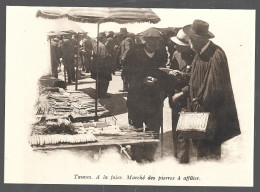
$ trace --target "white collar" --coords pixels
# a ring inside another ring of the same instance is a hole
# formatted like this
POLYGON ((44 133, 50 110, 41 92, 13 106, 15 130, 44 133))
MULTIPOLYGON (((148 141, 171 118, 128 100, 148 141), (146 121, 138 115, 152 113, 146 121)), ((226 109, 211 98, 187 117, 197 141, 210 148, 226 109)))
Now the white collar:
POLYGON ((208 43, 201 49, 200 53, 201 55, 204 51, 205 53, 205 51, 208 47, 210 43, 210 41, 208 41, 208 43))
POLYGON ((145 47, 144 50, 148 57, 152 58, 154 56, 155 52, 150 53, 146 51, 145 47))

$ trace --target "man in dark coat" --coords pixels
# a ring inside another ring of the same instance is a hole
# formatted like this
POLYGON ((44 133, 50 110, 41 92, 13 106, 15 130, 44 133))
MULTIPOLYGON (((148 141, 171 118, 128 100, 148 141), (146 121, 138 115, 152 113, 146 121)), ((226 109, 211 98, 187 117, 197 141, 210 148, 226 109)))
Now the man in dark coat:
POLYGON ((128 65, 127 58, 129 57, 127 57, 134 49, 135 44, 134 33, 128 33, 128 37, 121 42, 120 47, 121 54, 120 55, 120 61, 122 68, 121 79, 122 77, 123 83, 123 89, 118 91, 122 92, 127 92, 128 90, 128 76, 127 65, 128 65))
POLYGON ((93 47, 94 55, 92 63, 93 63, 91 69, 91 76, 92 78, 97 80, 97 72, 98 74, 98 97, 101 98, 107 98, 111 96, 107 94, 107 93, 109 85, 109 81, 113 80, 112 79, 112 58, 107 49, 106 44, 107 41, 106 36, 104 32, 100 32, 99 35, 99 51, 97 54, 97 44, 93 47))
POLYGON ((62 57, 61 52, 61 48, 59 43, 59 39, 55 38, 49 40, 52 42, 50 42, 51 46, 51 63, 52 75, 57 78, 58 78, 58 68, 60 64, 60 58, 62 57))
POLYGON ((93 41, 90 37, 86 35, 86 36, 82 41, 82 45, 83 51, 82 49, 84 60, 84 65, 83 65, 86 72, 89 72, 90 68, 91 63, 90 65, 92 55, 93 47, 92 43, 93 41))
MULTIPOLYGON (((188 35, 185 34, 181 28, 176 36, 172 37, 171 39, 176 45, 176 50, 173 54, 173 58, 170 61, 170 69, 172 69, 169 74, 170 74, 170 81, 172 82, 172 86, 174 86, 175 90, 173 93, 169 93, 169 99, 170 105, 172 109, 172 130, 174 149, 174 154, 176 158, 178 155, 177 151, 178 141, 178 135, 176 131, 177 124, 179 117, 179 112, 180 112, 187 107, 187 96, 184 97, 174 104, 171 101, 171 99, 174 95, 186 90, 189 82, 191 71, 191 64, 194 58, 195 53, 194 52, 190 47, 189 43, 189 39, 188 35)), ((182 162, 182 159, 180 159, 180 162, 182 162)))
POLYGON ((68 76, 68 83, 72 83, 72 81, 75 81, 75 68, 74 70, 75 65, 74 60, 75 62, 75 55, 77 52, 77 47, 76 40, 72 38, 72 35, 67 35, 63 40, 61 47, 63 57, 62 55, 62 57, 64 65, 65 70, 66 69, 68 76))
MULTIPOLYGON (((219 159, 221 156, 221 144, 226 141, 240 134, 240 129, 231 83, 227 59, 223 50, 208 39, 215 37, 212 33, 208 31, 209 25, 207 22, 200 20, 195 20, 192 25, 188 25, 183 28, 184 32, 189 35, 191 47, 196 53, 195 57, 192 64, 192 70, 189 85, 189 95, 191 103, 189 109, 190 111, 205 112, 210 112, 212 119, 211 123, 215 125, 214 128, 215 133, 213 140, 202 139, 193 141, 198 150, 198 158, 214 158, 219 159)), ((190 143, 188 139, 183 137, 180 135, 179 139, 182 143, 180 146, 181 150, 188 151, 190 143)), ((181 92, 173 97, 173 103, 179 100, 185 93, 181 92)), ((187 163, 189 161, 188 152, 183 154, 185 156, 187 163)))
POLYGON ((115 74, 116 68, 116 63, 118 55, 117 41, 116 40, 112 35, 113 35, 115 34, 111 32, 113 31, 109 31, 109 35, 107 35, 106 48, 109 56, 111 60, 109 62, 112 64, 110 65, 112 74, 116 75, 115 74))
MULTIPOLYGON (((162 116, 163 102, 165 98, 165 92, 163 88, 166 84, 167 74, 159 70, 160 67, 165 67, 167 60, 166 49, 159 49, 160 39, 160 34, 157 30, 153 29, 149 29, 143 33, 144 45, 137 48, 132 52, 129 53, 126 58, 128 63, 127 68, 129 76, 129 84, 127 100, 128 113, 129 123, 136 128, 143 128, 143 124, 147 125, 145 131, 153 131, 157 134, 157 138, 159 138, 159 132, 162 121, 162 116)), ((154 155, 157 145, 149 145, 147 144, 142 146, 132 146, 133 159, 140 163, 143 160, 153 161, 154 155)))

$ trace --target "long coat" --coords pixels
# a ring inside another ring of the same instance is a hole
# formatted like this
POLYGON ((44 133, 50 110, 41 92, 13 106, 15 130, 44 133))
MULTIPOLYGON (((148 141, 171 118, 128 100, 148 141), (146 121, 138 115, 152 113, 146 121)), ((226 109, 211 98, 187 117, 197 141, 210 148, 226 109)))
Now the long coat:
POLYGON ((91 77, 96 80, 97 72, 99 72, 99 78, 101 78, 105 80, 110 81, 112 80, 112 74, 111 76, 112 70, 112 59, 111 55, 109 55, 107 48, 105 44, 101 42, 99 42, 99 51, 97 54, 97 43, 94 43, 93 46, 94 55, 93 56, 93 60, 92 60, 90 69, 91 73, 91 77))
POLYGON ((192 104, 190 110, 196 111, 206 112, 210 112, 215 122, 216 126, 214 141, 221 143, 226 141, 240 134, 240 130, 238 118, 231 83, 230 76, 227 59, 225 54, 223 50, 212 42, 211 41, 206 50, 201 54, 196 54, 192 64, 192 71, 190 80, 189 84, 190 96, 191 101, 195 99, 198 99, 198 104, 192 104))
POLYGON ((162 106, 164 95, 163 95, 165 91, 164 87, 166 86, 167 78, 167 74, 159 70, 160 67, 165 67, 167 59, 166 54, 166 50, 161 50, 156 52, 152 58, 148 57, 144 50, 143 45, 132 52, 132 53, 127 56, 127 60, 128 64, 127 66, 127 70, 129 74, 129 88, 128 92, 127 103, 128 111, 134 112, 147 117, 152 117, 162 106), (153 85, 149 86, 145 84, 145 77, 151 76, 157 79, 157 82, 153 85))
POLYGON ((74 66, 74 58, 77 51, 77 47, 76 47, 77 45, 75 40, 73 39, 64 39, 62 44, 61 47, 63 56, 64 64, 65 65, 70 65, 74 66))
POLYGON ((53 39, 51 42, 51 58, 52 70, 53 72, 57 72, 57 68, 59 67, 60 59, 62 56, 61 52, 61 48, 59 46, 57 41, 56 43, 53 39))

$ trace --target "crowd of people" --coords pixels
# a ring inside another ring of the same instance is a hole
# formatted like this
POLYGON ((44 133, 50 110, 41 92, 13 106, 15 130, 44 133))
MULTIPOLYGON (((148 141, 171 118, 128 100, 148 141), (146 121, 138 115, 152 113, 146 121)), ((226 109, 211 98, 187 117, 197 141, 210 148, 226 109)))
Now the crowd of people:
MULTIPOLYGON (((227 59, 224 51, 210 40, 215 37, 209 30, 209 24, 201 20, 194 20, 193 24, 185 26, 176 32, 167 33, 162 36, 162 31, 156 28, 151 28, 138 34, 129 33, 126 28, 121 28, 119 34, 112 31, 99 33, 98 38, 99 42, 85 35, 80 38, 81 45, 80 52, 82 69, 91 73, 91 77, 98 80, 98 98, 106 98, 111 96, 106 92, 113 75, 117 70, 121 70, 121 75, 123 82, 123 87, 122 92, 128 92, 127 97, 127 104, 129 124, 138 129, 145 125, 145 131, 154 131, 159 139, 159 131, 163 121, 163 104, 165 99, 168 98, 172 111, 172 127, 174 150, 174 154, 180 163, 188 163, 190 159, 190 153, 191 147, 197 149, 197 158, 209 158, 220 159, 221 155, 221 144, 226 141, 240 134, 240 130, 230 77, 227 59), (210 121, 213 128, 213 137, 210 139, 204 138, 202 139, 191 137, 176 131, 179 115, 182 111, 189 112, 209 112, 211 117, 210 121), (170 68, 169 73, 164 72, 161 68, 170 68)), ((53 74, 57 77, 57 67, 61 57, 66 70, 68 74, 68 84, 75 80, 74 64, 76 52, 76 40, 71 36, 53 40, 52 50, 63 56, 57 57, 52 55, 53 74), (55 48, 60 46, 60 50, 55 48)), ((145 144, 141 146, 132 146, 133 159, 138 162, 147 161, 153 161, 157 145, 155 144, 145 144)))

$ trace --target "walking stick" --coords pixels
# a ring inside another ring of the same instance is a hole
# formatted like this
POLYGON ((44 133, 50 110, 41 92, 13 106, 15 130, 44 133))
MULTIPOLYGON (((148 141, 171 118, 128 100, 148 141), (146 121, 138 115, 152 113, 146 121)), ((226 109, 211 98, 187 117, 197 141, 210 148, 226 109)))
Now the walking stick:
POLYGON ((163 157, 163 108, 162 106, 161 113, 161 157, 163 157))
POLYGON ((97 64, 96 70, 97 68, 96 75, 96 90, 95 105, 95 117, 94 117, 96 121, 98 120, 97 109, 98 92, 99 86, 98 86, 99 84, 99 60, 100 55, 99 54, 99 24, 98 22, 97 29, 97 61, 96 66, 97 64))
POLYGON ((50 50, 50 54, 51 68, 51 75, 54 76, 53 72, 53 68, 52 57, 52 50, 51 41, 51 37, 49 36, 50 50))

